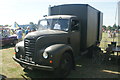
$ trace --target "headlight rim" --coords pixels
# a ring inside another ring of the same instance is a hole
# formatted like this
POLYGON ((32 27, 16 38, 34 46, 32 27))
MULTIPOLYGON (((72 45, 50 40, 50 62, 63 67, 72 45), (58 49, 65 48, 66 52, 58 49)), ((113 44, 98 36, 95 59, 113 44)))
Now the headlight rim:
POLYGON ((15 52, 19 52, 19 47, 16 46, 15 48, 15 52))
POLYGON ((44 59, 48 59, 49 55, 47 51, 44 51, 42 55, 44 59))

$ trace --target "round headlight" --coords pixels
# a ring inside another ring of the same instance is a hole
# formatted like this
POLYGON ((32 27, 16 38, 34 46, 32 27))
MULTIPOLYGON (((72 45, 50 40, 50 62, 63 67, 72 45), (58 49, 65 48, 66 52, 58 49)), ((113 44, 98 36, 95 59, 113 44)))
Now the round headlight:
POLYGON ((47 59, 48 57, 48 53, 46 52, 43 53, 43 58, 47 59))
POLYGON ((19 50, 19 48, 17 47, 15 47, 15 51, 18 52, 19 50))

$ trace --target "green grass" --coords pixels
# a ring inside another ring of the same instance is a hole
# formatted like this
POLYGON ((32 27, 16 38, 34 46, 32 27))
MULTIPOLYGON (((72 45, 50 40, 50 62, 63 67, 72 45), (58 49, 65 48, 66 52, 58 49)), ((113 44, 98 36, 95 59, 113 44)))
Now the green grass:
MULTIPOLYGON (((1 64, 0 66, 2 66, 2 73, 1 71, 0 74, 5 75, 9 78, 22 78, 22 76, 19 76, 25 72, 22 71, 22 67, 19 67, 21 66, 12 59, 12 58, 14 55, 14 47, 12 47, 10 48, 2 49, 2 65, 1 64)), ((1 50, 0 49, 0 51, 1 51, 1 50)))
MULTIPOLYGON (((113 38, 109 38, 107 33, 103 33, 102 36, 101 45, 99 46, 103 49, 105 49, 109 46, 107 45, 112 43, 110 42, 113 42, 113 38)), ((117 42, 117 46, 119 41, 118 37, 120 34, 117 34, 117 37, 114 38, 114 42, 117 42)))

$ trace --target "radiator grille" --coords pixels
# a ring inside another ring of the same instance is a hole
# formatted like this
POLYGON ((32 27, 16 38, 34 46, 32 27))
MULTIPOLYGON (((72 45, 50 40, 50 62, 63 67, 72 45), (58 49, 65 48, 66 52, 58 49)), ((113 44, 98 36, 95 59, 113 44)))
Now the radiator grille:
POLYGON ((29 62, 33 61, 33 59, 35 51, 35 40, 33 39, 25 39, 25 61, 29 62))

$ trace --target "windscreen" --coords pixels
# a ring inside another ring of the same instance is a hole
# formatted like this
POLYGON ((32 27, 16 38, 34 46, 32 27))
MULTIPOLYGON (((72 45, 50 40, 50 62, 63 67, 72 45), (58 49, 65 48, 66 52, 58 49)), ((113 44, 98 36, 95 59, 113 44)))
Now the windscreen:
POLYGON ((42 19, 44 20, 40 20, 38 24, 38 30, 44 30, 48 29, 53 30, 57 30, 68 31, 69 27, 69 20, 67 19, 42 19))

